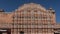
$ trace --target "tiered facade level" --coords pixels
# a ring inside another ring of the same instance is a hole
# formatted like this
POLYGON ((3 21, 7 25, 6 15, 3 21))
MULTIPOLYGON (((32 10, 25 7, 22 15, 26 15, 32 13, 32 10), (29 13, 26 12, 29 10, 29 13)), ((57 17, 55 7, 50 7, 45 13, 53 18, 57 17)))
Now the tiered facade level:
POLYGON ((12 12, 6 13, 8 12, 2 12, 5 11, 1 9, 0 12, 0 34, 55 34, 59 33, 59 27, 60 29, 59 25, 60 27, 59 23, 57 26, 56 21, 55 11, 51 8, 49 9, 48 10, 43 7, 39 4, 31 3, 27 3, 29 4, 25 4, 14 11, 12 12))

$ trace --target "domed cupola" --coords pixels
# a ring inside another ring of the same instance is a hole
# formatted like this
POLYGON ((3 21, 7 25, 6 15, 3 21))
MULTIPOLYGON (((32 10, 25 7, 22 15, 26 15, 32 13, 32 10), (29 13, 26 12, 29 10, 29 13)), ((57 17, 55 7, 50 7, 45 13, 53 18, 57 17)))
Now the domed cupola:
POLYGON ((50 8, 48 9, 50 13, 51 12, 53 14, 55 14, 55 10, 52 9, 54 8, 50 8))

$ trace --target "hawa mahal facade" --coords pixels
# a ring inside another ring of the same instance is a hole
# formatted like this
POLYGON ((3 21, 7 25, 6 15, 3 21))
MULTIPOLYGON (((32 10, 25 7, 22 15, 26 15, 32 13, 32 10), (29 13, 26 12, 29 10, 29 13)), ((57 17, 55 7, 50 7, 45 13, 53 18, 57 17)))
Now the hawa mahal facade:
POLYGON ((19 7, 20 8, 13 10, 15 11, 9 12, 4 12, 4 10, 2 9, 0 9, 0 34, 60 34, 60 24, 57 24, 56 21, 56 15, 55 10, 54 10, 51 8, 47 9, 42 6, 39 4, 31 3, 27 3, 29 4, 25 4, 19 7))

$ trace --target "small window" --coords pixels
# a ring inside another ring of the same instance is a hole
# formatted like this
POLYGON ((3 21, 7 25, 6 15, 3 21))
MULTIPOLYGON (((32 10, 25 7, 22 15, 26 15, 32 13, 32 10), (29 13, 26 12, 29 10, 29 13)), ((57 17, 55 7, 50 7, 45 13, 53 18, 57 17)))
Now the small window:
POLYGON ((24 31, 20 31, 20 34, 24 34, 24 31))

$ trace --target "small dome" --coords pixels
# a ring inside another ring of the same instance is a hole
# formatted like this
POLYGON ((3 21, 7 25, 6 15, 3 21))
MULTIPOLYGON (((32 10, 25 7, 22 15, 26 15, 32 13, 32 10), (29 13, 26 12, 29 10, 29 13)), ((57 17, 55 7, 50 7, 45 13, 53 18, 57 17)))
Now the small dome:
POLYGON ((52 9, 54 8, 49 8, 49 11, 53 13, 54 15, 55 11, 55 10, 52 9))
POLYGON ((0 9, 0 12, 4 12, 4 9, 0 9))
POLYGON ((49 8, 49 10, 53 10, 53 8, 49 8))

